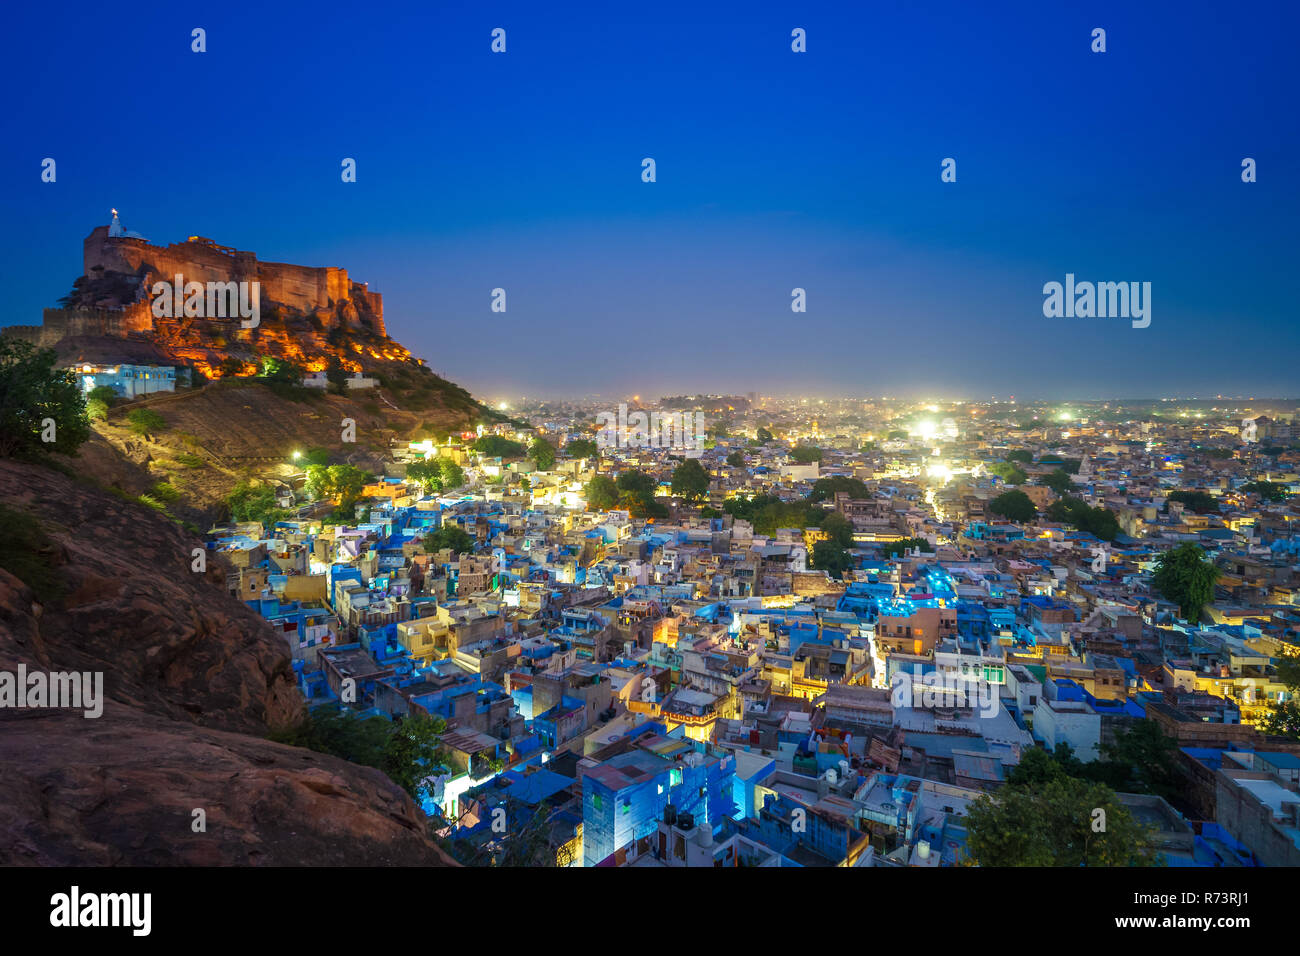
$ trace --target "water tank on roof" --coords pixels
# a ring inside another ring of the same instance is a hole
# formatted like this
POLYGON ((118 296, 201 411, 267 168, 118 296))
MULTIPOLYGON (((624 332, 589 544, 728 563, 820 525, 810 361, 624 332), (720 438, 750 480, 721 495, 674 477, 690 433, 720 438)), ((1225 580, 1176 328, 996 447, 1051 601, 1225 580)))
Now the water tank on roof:
POLYGON ((931 849, 929 841, 925 840, 919 840, 917 846, 917 851, 919 859, 924 860, 928 860, 930 855, 931 849))

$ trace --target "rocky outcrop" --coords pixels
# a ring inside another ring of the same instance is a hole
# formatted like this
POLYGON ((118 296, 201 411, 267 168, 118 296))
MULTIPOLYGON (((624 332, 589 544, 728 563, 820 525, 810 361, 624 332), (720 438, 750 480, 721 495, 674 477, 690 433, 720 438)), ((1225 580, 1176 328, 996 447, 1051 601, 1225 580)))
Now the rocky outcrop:
POLYGON ((72 712, 0 711, 0 865, 349 865, 447 865, 449 861, 424 833, 424 819, 409 797, 378 771, 335 758, 234 733, 218 731, 144 715, 119 706, 95 721, 72 712))
POLYGON ((152 510, 45 468, 0 461, 0 501, 37 519, 45 539, 38 557, 58 580, 63 596, 39 602, 31 586, 0 568, 0 671, 32 670, 104 673, 103 716, 88 719, 79 711, 0 709, 0 864, 234 864, 446 864, 451 862, 425 833, 423 818, 410 797, 378 771, 263 739, 268 730, 298 719, 302 707, 285 646, 264 621, 225 591, 223 562, 209 556, 206 572, 193 571, 193 550, 201 543, 152 510), (196 808, 206 813, 206 833, 192 828, 196 808))

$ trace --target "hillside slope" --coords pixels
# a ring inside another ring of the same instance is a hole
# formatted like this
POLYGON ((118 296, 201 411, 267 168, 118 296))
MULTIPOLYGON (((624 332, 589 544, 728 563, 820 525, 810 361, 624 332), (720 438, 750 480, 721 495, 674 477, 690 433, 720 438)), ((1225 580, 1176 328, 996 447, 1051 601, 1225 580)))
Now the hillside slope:
POLYGON ((258 616, 225 592, 221 561, 211 560, 204 575, 190 570, 192 537, 155 512, 48 469, 0 460, 0 498, 7 538, 0 555, 0 670, 103 671, 106 702, 101 718, 87 719, 80 712, 0 708, 0 864, 451 864, 424 831, 423 818, 409 796, 376 770, 261 739, 267 731, 295 720, 303 708, 282 642, 258 616), (191 832, 191 810, 207 811, 207 833, 191 832))
POLYGON ((199 389, 159 394, 112 409, 107 420, 94 423, 95 436, 81 451, 78 469, 105 484, 117 486, 132 494, 145 494, 160 480, 171 484, 182 496, 172 512, 201 524, 219 516, 224 497, 241 480, 283 480, 301 469, 294 464, 293 453, 320 447, 330 452, 332 460, 380 471, 392 441, 469 429, 484 417, 476 406, 449 408, 435 398, 418 410, 399 409, 387 390, 373 389, 336 395, 306 390, 275 389, 254 378, 220 380, 199 389), (128 414, 139 407, 157 411, 167 427, 143 436, 129 428, 128 414), (355 421, 355 443, 342 442, 342 420, 355 421))

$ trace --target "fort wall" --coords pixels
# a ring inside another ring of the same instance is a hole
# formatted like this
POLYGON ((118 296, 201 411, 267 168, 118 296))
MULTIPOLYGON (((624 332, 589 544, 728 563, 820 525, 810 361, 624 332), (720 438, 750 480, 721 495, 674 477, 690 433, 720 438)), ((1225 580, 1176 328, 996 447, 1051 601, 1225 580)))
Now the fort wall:
POLYGON ((120 310, 106 309, 70 309, 48 308, 43 310, 43 324, 39 326, 7 326, 3 331, 6 336, 31 342, 41 347, 53 347, 66 338, 74 336, 111 336, 123 338, 134 332, 151 332, 155 328, 149 302, 133 303, 120 310))
POLYGON ((355 315, 364 315, 378 334, 385 335, 381 294, 369 292, 365 285, 350 282, 346 269, 331 267, 309 267, 283 263, 259 262, 255 253, 231 249, 197 237, 162 247, 137 238, 108 236, 108 226, 98 226, 83 242, 84 273, 91 277, 96 269, 132 274, 148 272, 147 287, 158 281, 173 281, 178 273, 187 282, 257 281, 260 286, 262 304, 279 303, 302 313, 332 311, 341 307, 355 315))

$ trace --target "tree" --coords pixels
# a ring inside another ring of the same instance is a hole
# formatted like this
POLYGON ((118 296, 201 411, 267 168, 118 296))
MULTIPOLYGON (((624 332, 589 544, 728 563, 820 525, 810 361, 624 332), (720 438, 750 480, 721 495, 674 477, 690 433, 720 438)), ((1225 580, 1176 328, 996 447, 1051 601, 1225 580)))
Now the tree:
POLYGON ((909 433, 905 430, 896 429, 894 430, 890 430, 887 434, 887 440, 905 440, 909 437, 909 433))
POLYGON ((1176 490, 1168 495, 1168 502, 1177 502, 1182 504, 1189 510, 1197 514, 1217 514, 1219 510, 1218 500, 1206 492, 1195 490, 1176 490))
POLYGON ((1020 522, 1028 522, 1034 520, 1037 515, 1037 511, 1031 499, 1023 491, 1013 490, 1004 493, 993 499, 988 506, 990 513, 1003 516, 1009 520, 1020 522))
POLYGON ((861 479, 844 476, 831 476, 817 479, 814 483, 808 497, 809 501, 814 503, 833 499, 837 493, 843 492, 848 494, 850 498, 859 499, 871 498, 872 492, 861 479))
POLYGON ((627 510, 634 516, 640 518, 652 518, 665 517, 668 509, 654 498, 658 483, 650 476, 637 470, 623 471, 616 481, 619 505, 627 510))
POLYGON ((531 445, 528 454, 537 469, 543 471, 547 471, 554 465, 556 458, 556 451, 554 445, 542 437, 537 437, 531 445))
POLYGON ((336 512, 340 517, 351 518, 357 502, 365 485, 374 477, 369 473, 349 464, 323 466, 319 465, 307 465, 305 489, 315 500, 334 499, 338 505, 336 512))
POLYGON ((1242 485, 1240 490, 1245 493, 1259 495, 1264 501, 1277 502, 1284 500, 1288 495, 1285 485, 1264 480, 1257 480, 1242 485))
POLYGON ((596 475, 585 484, 584 492, 585 497, 589 505, 596 510, 607 510, 615 507, 618 502, 619 494, 618 486, 614 479, 606 475, 596 475))
POLYGON ((247 482, 241 482, 226 496, 226 504, 234 521, 256 521, 266 526, 284 518, 286 512, 278 507, 275 490, 269 485, 252 486, 247 482))
POLYGON ((427 494, 431 491, 442 490, 443 484, 443 474, 441 465, 438 458, 413 462, 407 465, 406 472, 406 477, 419 483, 422 491, 427 494))
POLYGON ((813 569, 828 571, 834 579, 841 579, 844 572, 853 566, 853 558, 847 550, 830 540, 822 540, 814 543, 813 552, 813 569))
POLYGON ((446 761, 446 752, 440 741, 446 730, 445 721, 440 717, 408 717, 398 721, 391 721, 379 716, 360 717, 345 708, 330 712, 320 711, 310 712, 295 726, 269 734, 271 740, 330 755, 375 768, 386 774, 414 799, 419 800, 427 795, 425 780, 446 761))
POLYGON ((1007 484, 1016 485, 1023 484, 1027 479, 1027 473, 1016 464, 1008 462, 996 462, 988 467, 990 473, 999 477, 1007 484))
POLYGON ((1142 720, 1117 731, 1112 743, 1103 743, 1100 747, 1103 759, 1085 767, 1105 774, 1110 778, 1102 780, 1122 792, 1132 792, 1154 794, 1167 800, 1177 798, 1183 790, 1182 775, 1178 765, 1178 746, 1175 740, 1165 735, 1153 720, 1142 720))
POLYGON ((443 524, 438 529, 424 537, 422 542, 426 553, 433 554, 448 548, 456 555, 474 552, 475 540, 457 524, 443 524))
POLYGON ((1264 733, 1300 740, 1300 658, 1285 658, 1278 661, 1276 668, 1276 678, 1288 688, 1288 699, 1271 702, 1269 712, 1259 724, 1264 733))
POLYGON ((995 795, 982 795, 969 805, 966 820, 968 844, 973 860, 983 866, 1152 866, 1158 862, 1147 831, 1138 824, 1111 789, 1102 784, 1073 778, 1037 757, 1020 782, 1007 784, 995 795))
POLYGON ((1215 582, 1219 575, 1218 570, 1196 543, 1186 542, 1163 553, 1157 560, 1151 583, 1161 594, 1178 605, 1183 618, 1192 623, 1199 622, 1202 608, 1213 600, 1215 582))
POLYGON ((374 477, 369 473, 349 464, 327 466, 331 494, 338 499, 340 512, 350 515, 364 487, 374 477))
POLYGON ((481 455, 490 458, 517 459, 526 457, 526 448, 522 443, 508 439, 498 435, 484 435, 477 439, 472 448, 481 455))
POLYGON ((573 458, 594 458, 599 456, 599 447, 596 441, 589 439, 573 439, 564 447, 564 451, 567 456, 573 458))
POLYGON ((270 356, 263 356, 260 361, 259 377, 272 381, 294 384, 301 384, 302 372, 299 366, 286 360, 270 356))
POLYGON ((774 440, 774 435, 767 427, 758 427, 756 434, 756 442, 761 445, 768 443, 774 440))
POLYGON ((1033 461, 1033 453, 1024 449, 1018 449, 1010 452, 1005 456, 1008 462, 1014 462, 1029 463, 1033 461))
POLYGON ((347 370, 336 355, 331 355, 327 362, 325 373, 328 390, 336 395, 345 392, 348 375, 347 370))
POLYGON ((820 462, 823 458, 823 453, 821 449, 813 446, 804 446, 800 445, 791 449, 788 456, 794 461, 800 463, 805 463, 820 462))
POLYGON ((1049 488, 1058 495, 1064 496, 1070 491, 1073 485, 1069 475, 1062 469, 1058 468, 1040 479, 1040 483, 1049 488))
POLYGON ((453 460, 446 458, 439 459, 442 471, 443 488, 447 490, 458 488, 466 484, 466 476, 463 468, 453 460))
POLYGON ((111 407, 118 401, 119 396, 115 389, 110 386, 102 385, 90 389, 86 394, 87 401, 96 400, 102 401, 106 406, 111 407))
POLYGON ((710 477, 706 469, 695 459, 687 459, 674 469, 671 481, 671 489, 673 494, 691 501, 697 501, 707 495, 710 483, 710 477))
POLYGON ((1046 510, 1045 515, 1050 521, 1068 524, 1076 528, 1093 534, 1102 540, 1113 541, 1119 533, 1118 519, 1113 512, 1103 507, 1090 507, 1081 499, 1067 496, 1050 504, 1046 510))
POLYGON ((832 543, 841 548, 852 548, 854 541, 854 529, 851 522, 838 512, 831 511, 821 522, 820 530, 826 533, 832 543))
POLYGON ((408 716, 394 723, 383 749, 380 770, 418 802, 428 796, 427 778, 447 762, 447 752, 442 746, 441 737, 446 731, 446 722, 440 716, 408 716))
POLYGON ((882 550, 885 557, 904 554, 916 547, 925 552, 933 552, 933 547, 927 539, 910 537, 901 540, 885 543, 882 550))
POLYGON ((53 452, 70 455, 90 437, 91 431, 84 397, 73 371, 55 369, 56 353, 51 349, 37 349, 33 344, 0 336, 0 457, 37 457, 53 452))
POLYGON ((727 465, 734 468, 740 468, 745 466, 746 462, 744 454, 739 451, 732 451, 726 458, 727 465))

